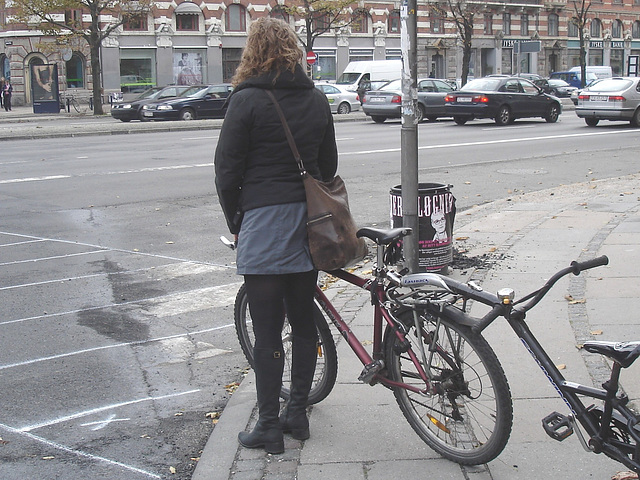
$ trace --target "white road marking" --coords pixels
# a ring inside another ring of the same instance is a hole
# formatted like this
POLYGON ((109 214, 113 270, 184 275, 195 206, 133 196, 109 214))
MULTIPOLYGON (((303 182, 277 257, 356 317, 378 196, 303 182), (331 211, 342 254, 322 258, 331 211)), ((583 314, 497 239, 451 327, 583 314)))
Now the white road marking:
POLYGON ((117 418, 115 414, 110 414, 107 419, 101 421, 91 422, 81 424, 81 426, 93 426, 92 431, 97 431, 103 429, 111 423, 115 422, 119 422, 130 421, 130 418, 125 418, 121 419, 117 418))
POLYGON ((151 396, 119 403, 108 405, 61 417, 51 420, 32 425, 17 428, 16 431, 21 432, 29 432, 37 429, 54 425, 106 411, 130 405, 151 401, 155 401, 182 396, 199 392, 201 389, 195 389, 178 393, 152 397, 151 396))
POLYGON ((53 360, 104 350, 132 346, 142 345, 154 342, 159 342, 175 338, 190 336, 194 336, 236 326, 233 324, 227 324, 221 326, 180 334, 146 340, 135 341, 90 348, 71 352, 43 357, 19 362, 12 364, 0 365, 0 371, 12 368, 53 360))
POLYGON ((95 455, 79 450, 73 449, 60 443, 54 442, 27 432, 21 432, 16 429, 0 423, 0 429, 4 429, 5 431, 25 437, 36 442, 44 444, 53 448, 64 451, 71 454, 99 462, 115 466, 156 479, 161 479, 161 476, 145 470, 103 457, 95 455))
POLYGON ((106 249, 101 249, 103 250, 98 250, 61 255, 46 257, 42 257, 23 260, 12 261, 10 262, 0 263, 0 266, 4 266, 21 264, 26 263, 34 263, 38 262, 63 258, 67 258, 86 255, 90 255, 98 253, 103 253, 110 250, 106 249))
POLYGON ((26 182, 41 181, 54 180, 71 178, 71 175, 52 175, 54 176, 30 177, 20 178, 14 179, 0 180, 0 184, 4 184, 21 183, 26 182))

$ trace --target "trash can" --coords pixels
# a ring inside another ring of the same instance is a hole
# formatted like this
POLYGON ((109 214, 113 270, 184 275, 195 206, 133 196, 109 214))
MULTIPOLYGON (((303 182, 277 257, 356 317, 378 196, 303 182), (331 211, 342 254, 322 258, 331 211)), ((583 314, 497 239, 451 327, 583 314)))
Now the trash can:
MULTIPOLYGON (((418 267, 420 272, 438 271, 448 266, 453 260, 453 227, 456 211, 455 198, 451 192, 451 185, 447 185, 435 183, 419 183, 418 190, 418 267)), ((390 204, 391 228, 402 227, 402 197, 401 184, 390 189, 390 204)))

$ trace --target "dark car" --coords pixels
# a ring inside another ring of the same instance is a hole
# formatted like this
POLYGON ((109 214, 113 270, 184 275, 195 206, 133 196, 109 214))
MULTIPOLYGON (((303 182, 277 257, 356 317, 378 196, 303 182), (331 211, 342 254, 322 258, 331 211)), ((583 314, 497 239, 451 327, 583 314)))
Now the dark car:
MULTIPOLYGON (((366 93, 363 100, 363 109, 365 114, 371 117, 374 122, 382 123, 388 118, 402 118, 402 80, 395 80, 388 83, 378 90, 373 90, 366 93)), ((417 110, 414 114, 418 123, 426 118, 434 122, 438 117, 449 116, 445 111, 445 98, 447 94, 455 90, 451 84, 445 80, 437 79, 422 79, 417 81, 417 110)))
POLYGON ((146 120, 189 120, 209 118, 224 118, 227 108, 226 103, 226 99, 233 90, 232 84, 218 84, 216 85, 207 85, 193 86, 188 89, 179 97, 159 102, 155 102, 149 103, 143 106, 143 114, 146 120))
POLYGON ((548 80, 540 75, 536 74, 528 73, 521 73, 517 75, 517 76, 528 80, 541 89, 544 93, 548 93, 553 94, 552 89, 550 85, 548 80))
POLYGON ((562 79, 554 78, 556 79, 549 79, 549 83, 551 90, 549 93, 557 97, 564 98, 569 98, 572 96, 573 92, 579 89, 570 85, 562 79))
POLYGON ((556 122, 563 109, 559 99, 544 92, 532 83, 524 78, 505 76, 490 76, 476 79, 463 86, 460 90, 446 96, 446 111, 449 116, 453 116, 456 123, 461 126, 468 121, 477 118, 494 118, 497 125, 506 125, 512 123, 518 118, 541 117, 550 123, 556 122))
POLYGON ((142 94, 130 101, 125 101, 114 103, 111 108, 111 116, 124 122, 138 119, 144 121, 145 119, 142 113, 142 108, 145 104, 177 97, 189 88, 189 86, 181 86, 174 85, 163 87, 154 87, 142 93, 142 94))

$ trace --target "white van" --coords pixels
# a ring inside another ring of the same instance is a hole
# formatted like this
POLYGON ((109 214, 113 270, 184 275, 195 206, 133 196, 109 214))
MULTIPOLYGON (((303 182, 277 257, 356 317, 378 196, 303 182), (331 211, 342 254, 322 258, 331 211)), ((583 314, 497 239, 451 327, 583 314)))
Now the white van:
POLYGON ((344 85, 349 91, 356 91, 360 94, 365 91, 371 89, 370 83, 374 82, 389 81, 401 78, 402 70, 402 60, 375 60, 373 61, 355 61, 349 63, 335 84, 344 85))
MULTIPOLYGON (((587 80, 588 80, 590 76, 589 74, 594 74, 598 79, 605 78, 611 78, 613 75, 611 66, 586 66, 587 80)), ((575 72, 581 72, 581 66, 577 66, 572 68, 568 71, 575 72)))

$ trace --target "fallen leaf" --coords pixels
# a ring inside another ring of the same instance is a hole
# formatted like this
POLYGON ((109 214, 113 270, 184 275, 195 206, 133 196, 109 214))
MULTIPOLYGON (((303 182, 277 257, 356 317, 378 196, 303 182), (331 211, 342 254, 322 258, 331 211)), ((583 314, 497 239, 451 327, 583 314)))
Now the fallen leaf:
POLYGON ((174 241, 166 241, 168 242, 164 242, 167 244, 174 244, 174 241))
POLYGON ((200 459, 200 457, 190 457, 190 460, 198 462, 200 459))
POLYGON ((576 347, 579 351, 580 350, 584 348, 584 345, 582 344, 578 344, 577 343, 576 347))
POLYGON ((558 370, 562 370, 566 369, 566 364, 561 364, 557 365, 558 370))
POLYGON ((220 418, 221 412, 209 412, 205 414, 206 419, 207 418, 216 419, 220 418))
POLYGON ((472 183, 468 181, 463 182, 467 185, 470 185, 472 183))
POLYGON ((373 342, 370 340, 365 340, 360 343, 365 346, 367 345, 371 345, 373 342))
POLYGON ((46 456, 41 458, 44 460, 50 460, 56 458, 53 456, 46 456))
POLYGON ((233 394, 237 389, 239 387, 239 383, 238 382, 234 382, 225 386, 225 390, 229 393, 233 394))
POLYGON ((171 474, 176 474, 176 472, 177 472, 175 467, 171 466, 170 465, 169 470, 171 474))
POLYGON ((601 330, 594 330, 589 332, 591 333, 589 334, 594 335, 602 335, 603 333, 603 331, 601 330))
POLYGON ((144 438, 146 439, 151 438, 150 435, 146 434, 144 434, 140 436, 140 438, 144 438))
POLYGON ((620 471, 622 472, 617 472, 613 477, 612 475, 612 480, 637 480, 638 478, 638 474, 630 471, 620 471))
POLYGON ((586 303, 586 299, 575 299, 571 301, 570 300, 569 304, 582 304, 586 303))
POLYGON ((469 237, 467 236, 459 236, 461 237, 456 237, 455 240, 460 241, 464 241, 469 239, 469 237))
POLYGON ((178 412, 173 415, 175 416, 183 416, 184 414, 184 412, 178 412))
POLYGON ((490 249, 489 247, 489 252, 495 252, 497 249, 497 247, 491 247, 490 249))
POLYGON ((574 299, 570 294, 566 294, 564 298, 569 301, 573 301, 574 299))

